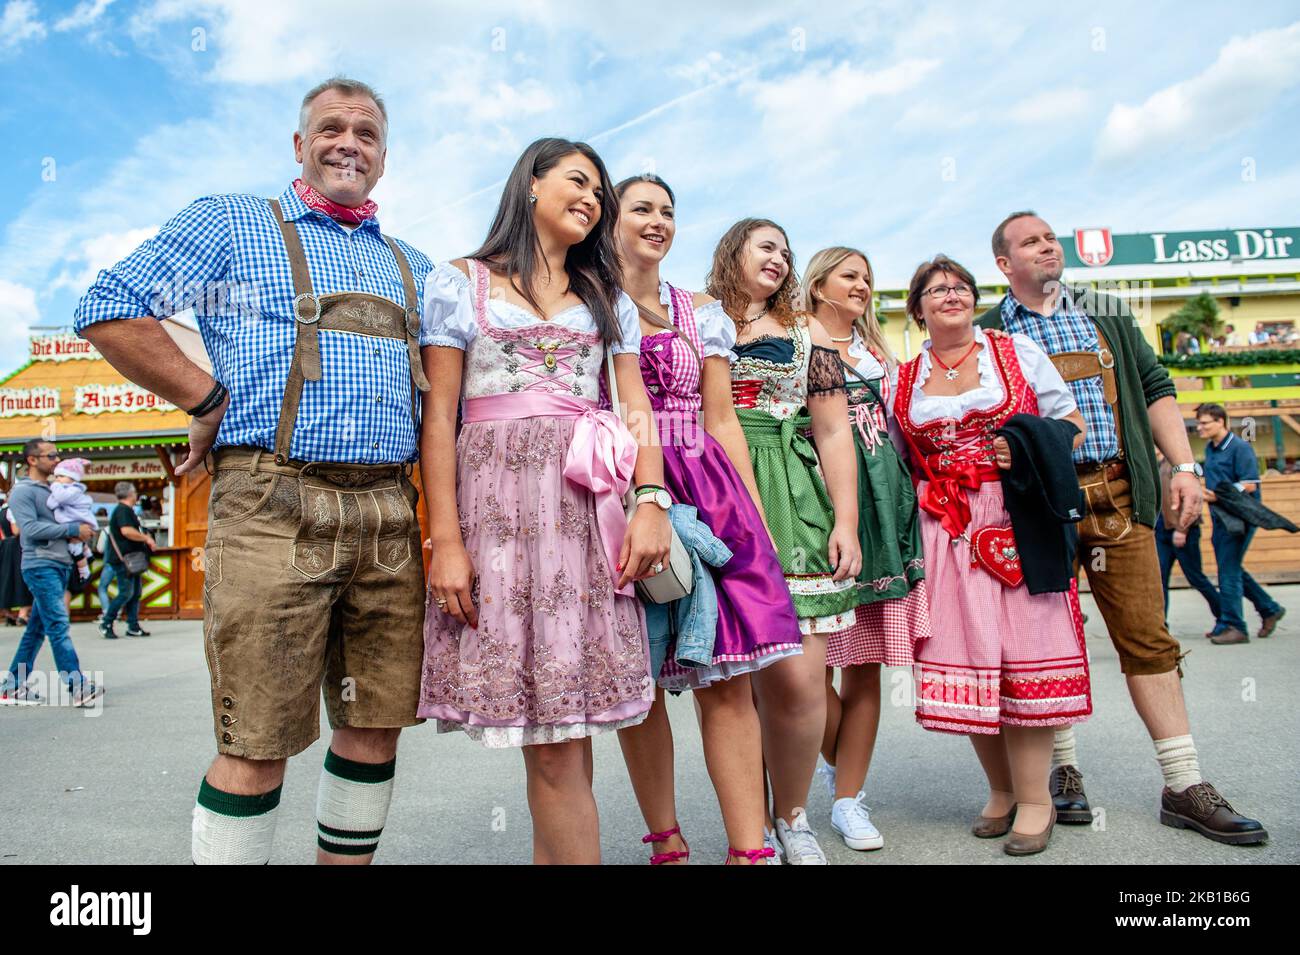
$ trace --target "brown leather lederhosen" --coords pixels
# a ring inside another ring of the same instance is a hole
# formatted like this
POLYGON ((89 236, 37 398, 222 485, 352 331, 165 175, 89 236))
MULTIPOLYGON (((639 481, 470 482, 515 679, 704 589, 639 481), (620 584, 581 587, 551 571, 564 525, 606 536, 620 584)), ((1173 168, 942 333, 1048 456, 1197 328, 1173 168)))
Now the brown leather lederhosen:
POLYGON ((1085 518, 1080 527, 1080 564, 1087 573, 1093 595, 1106 622, 1107 629, 1120 658, 1121 668, 1126 675, 1160 674, 1177 668, 1181 650, 1164 623, 1163 596, 1152 530, 1134 523, 1117 382, 1115 353, 1099 324, 1090 318, 1098 336, 1098 350, 1062 352, 1048 356, 1067 384, 1100 375, 1105 399, 1112 412, 1118 447, 1118 457, 1104 462, 1082 464, 1075 466, 1087 503, 1085 518), (1099 565, 1097 550, 1104 551, 1099 565))
POLYGON ((314 292, 308 266, 296 225, 286 220, 278 200, 268 200, 274 217, 281 231, 290 262, 294 292, 293 313, 298 326, 292 362, 283 396, 275 439, 274 453, 276 464, 288 464, 291 441, 305 381, 321 381, 322 371, 318 333, 320 328, 406 341, 412 383, 411 405, 413 420, 418 421, 418 392, 428 392, 429 384, 421 365, 419 342, 420 321, 419 296, 408 261, 395 241, 389 236, 382 237, 396 259, 404 286, 406 308, 380 296, 355 292, 336 293, 319 296, 314 292))
POLYGON ((406 477, 407 463, 368 464, 290 460, 290 449, 305 382, 323 380, 319 329, 405 341, 410 370, 412 417, 418 414, 418 394, 430 388, 420 365, 418 291, 408 261, 392 238, 384 237, 403 278, 405 306, 372 294, 349 292, 316 296, 296 224, 286 221, 278 201, 269 206, 282 235, 292 274, 297 332, 272 449, 226 446, 215 451, 204 562, 204 637, 210 672, 215 735, 219 753, 255 759, 284 759, 302 751, 318 737, 322 694, 332 727, 397 728, 416 724, 423 650, 424 582, 415 488, 406 477))

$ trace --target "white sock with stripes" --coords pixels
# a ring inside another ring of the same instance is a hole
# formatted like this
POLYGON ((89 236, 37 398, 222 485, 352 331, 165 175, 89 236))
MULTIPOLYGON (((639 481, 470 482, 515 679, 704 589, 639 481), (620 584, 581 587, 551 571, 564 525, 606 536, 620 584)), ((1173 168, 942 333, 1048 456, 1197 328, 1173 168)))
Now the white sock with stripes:
POLYGON ((276 810, 280 801, 282 786, 261 795, 244 795, 228 793, 211 786, 205 778, 202 782, 193 813, 192 828, 192 859, 195 865, 264 865, 269 863, 276 821, 276 810))
POLYGON ((374 852, 385 824, 391 799, 395 769, 395 759, 381 764, 368 764, 346 759, 329 750, 326 755, 320 781, 317 806, 319 847, 326 852, 344 855, 366 855, 374 852))

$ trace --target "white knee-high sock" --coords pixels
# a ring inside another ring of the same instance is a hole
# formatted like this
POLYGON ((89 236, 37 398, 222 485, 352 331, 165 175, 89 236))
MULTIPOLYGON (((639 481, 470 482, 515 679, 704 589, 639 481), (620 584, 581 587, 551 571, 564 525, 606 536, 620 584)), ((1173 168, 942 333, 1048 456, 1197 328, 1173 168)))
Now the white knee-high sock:
POLYGON ((243 795, 225 792, 212 786, 204 778, 193 810, 192 833, 192 859, 195 864, 262 865, 269 863, 276 821, 276 812, 281 796, 281 786, 261 795, 243 795))
POLYGON ((1073 724, 1057 727, 1055 734, 1051 764, 1051 768, 1055 769, 1063 765, 1078 766, 1075 745, 1075 737, 1073 724))
POLYGON ((1156 755, 1166 786, 1177 793, 1181 793, 1189 787, 1203 781, 1200 770, 1198 756, 1191 734, 1154 741, 1156 755))
POLYGON ((323 851, 345 855, 366 855, 374 852, 385 824, 391 799, 395 769, 395 759, 381 764, 368 764, 346 759, 329 750, 325 759, 318 792, 318 845, 323 851))

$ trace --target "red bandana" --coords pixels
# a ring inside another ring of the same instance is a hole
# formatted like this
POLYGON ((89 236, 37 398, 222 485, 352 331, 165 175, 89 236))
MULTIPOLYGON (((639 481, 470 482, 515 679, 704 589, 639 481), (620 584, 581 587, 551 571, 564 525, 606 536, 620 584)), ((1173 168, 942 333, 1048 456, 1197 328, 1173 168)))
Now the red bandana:
POLYGON ((296 179, 293 184, 293 188, 300 199, 312 209, 323 213, 337 221, 352 224, 359 224, 376 215, 378 207, 372 199, 356 207, 347 207, 332 201, 300 179, 296 179))

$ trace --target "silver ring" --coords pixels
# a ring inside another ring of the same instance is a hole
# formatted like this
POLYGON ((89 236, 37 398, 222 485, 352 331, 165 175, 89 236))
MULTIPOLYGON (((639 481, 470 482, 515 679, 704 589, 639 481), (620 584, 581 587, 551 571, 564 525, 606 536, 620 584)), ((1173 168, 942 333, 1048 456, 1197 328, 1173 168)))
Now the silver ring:
POLYGON ((662 573, 664 566, 662 563, 657 563, 653 565, 652 570, 656 575, 662 573))

